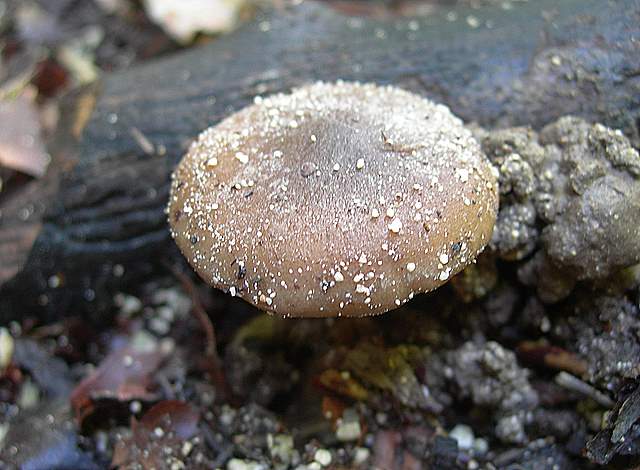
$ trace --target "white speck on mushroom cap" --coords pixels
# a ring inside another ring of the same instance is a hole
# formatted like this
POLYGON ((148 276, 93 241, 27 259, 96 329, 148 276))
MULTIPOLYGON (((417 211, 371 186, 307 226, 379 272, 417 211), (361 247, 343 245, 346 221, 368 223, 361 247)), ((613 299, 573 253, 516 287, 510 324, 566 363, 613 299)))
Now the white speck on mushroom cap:
POLYGON ((174 172, 168 211, 172 236, 196 271, 208 282, 263 309, 287 316, 356 316, 382 313, 406 302, 416 293, 435 289, 471 262, 489 241, 496 216, 498 200, 496 179, 486 158, 462 122, 441 105, 395 87, 339 82, 313 84, 282 94, 262 98, 201 133, 174 172))

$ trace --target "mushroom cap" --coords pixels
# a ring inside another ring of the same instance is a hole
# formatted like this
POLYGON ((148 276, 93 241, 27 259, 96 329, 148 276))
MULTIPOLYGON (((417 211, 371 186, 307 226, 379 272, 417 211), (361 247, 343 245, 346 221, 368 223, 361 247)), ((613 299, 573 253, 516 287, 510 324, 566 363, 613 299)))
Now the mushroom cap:
POLYGON ((202 132, 174 171, 168 213, 171 233, 186 258, 205 281, 260 308, 287 317, 358 316, 382 313, 401 305, 418 293, 435 289, 473 261, 491 237, 498 206, 497 182, 491 166, 471 134, 447 107, 395 87, 355 83, 318 83, 266 98, 256 97, 254 103, 202 132))

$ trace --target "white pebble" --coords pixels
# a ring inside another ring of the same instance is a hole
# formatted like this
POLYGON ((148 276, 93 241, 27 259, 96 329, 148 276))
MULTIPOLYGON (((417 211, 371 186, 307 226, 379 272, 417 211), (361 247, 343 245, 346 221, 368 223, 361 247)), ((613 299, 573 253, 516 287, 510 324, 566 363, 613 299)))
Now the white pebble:
POLYGON ((314 460, 318 463, 323 466, 327 466, 331 463, 332 459, 332 455, 331 454, 328 450, 324 449, 319 449, 315 452, 314 456, 314 460))
POLYGON ((449 436, 457 441, 459 448, 465 450, 472 448, 474 441, 474 437, 473 430, 469 426, 462 424, 458 424, 449 432, 449 436))

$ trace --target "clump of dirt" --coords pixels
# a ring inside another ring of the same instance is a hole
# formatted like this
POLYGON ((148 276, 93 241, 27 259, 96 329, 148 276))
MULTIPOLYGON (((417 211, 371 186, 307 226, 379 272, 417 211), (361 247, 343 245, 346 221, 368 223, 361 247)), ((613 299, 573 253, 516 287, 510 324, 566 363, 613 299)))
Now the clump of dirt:
POLYGON ((636 224, 628 223, 640 217, 640 156, 622 133, 599 124, 592 125, 579 118, 565 117, 543 128, 539 134, 523 127, 481 134, 484 149, 500 171, 501 207, 492 243, 499 256, 507 260, 521 260, 534 254, 529 261, 520 267, 519 276, 524 285, 535 286, 542 301, 552 303, 561 300, 569 294, 577 281, 591 281, 605 278, 640 261, 640 240, 636 224))

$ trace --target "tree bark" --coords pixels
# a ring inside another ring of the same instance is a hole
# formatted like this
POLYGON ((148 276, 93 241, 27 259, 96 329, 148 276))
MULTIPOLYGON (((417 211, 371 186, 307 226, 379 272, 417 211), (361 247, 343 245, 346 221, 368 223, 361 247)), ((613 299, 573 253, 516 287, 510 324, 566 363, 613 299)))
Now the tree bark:
POLYGON ((66 97, 63 108, 65 118, 51 146, 54 158, 50 173, 0 204, 0 319, 5 321, 33 314, 45 319, 73 313, 104 311, 114 290, 131 288, 137 280, 158 274, 163 260, 171 260, 178 254, 168 235, 164 213, 170 171, 197 133, 250 102, 254 95, 280 92, 311 81, 344 79, 394 84, 447 104, 461 118, 488 127, 527 125, 538 128, 565 114, 573 114, 623 130, 637 146, 640 140, 640 6, 639 0, 606 1, 596 0, 542 0, 513 4, 512 8, 489 7, 478 10, 459 9, 420 19, 398 19, 382 22, 343 16, 322 5, 310 2, 270 12, 231 34, 205 46, 104 77, 97 85, 66 97))

